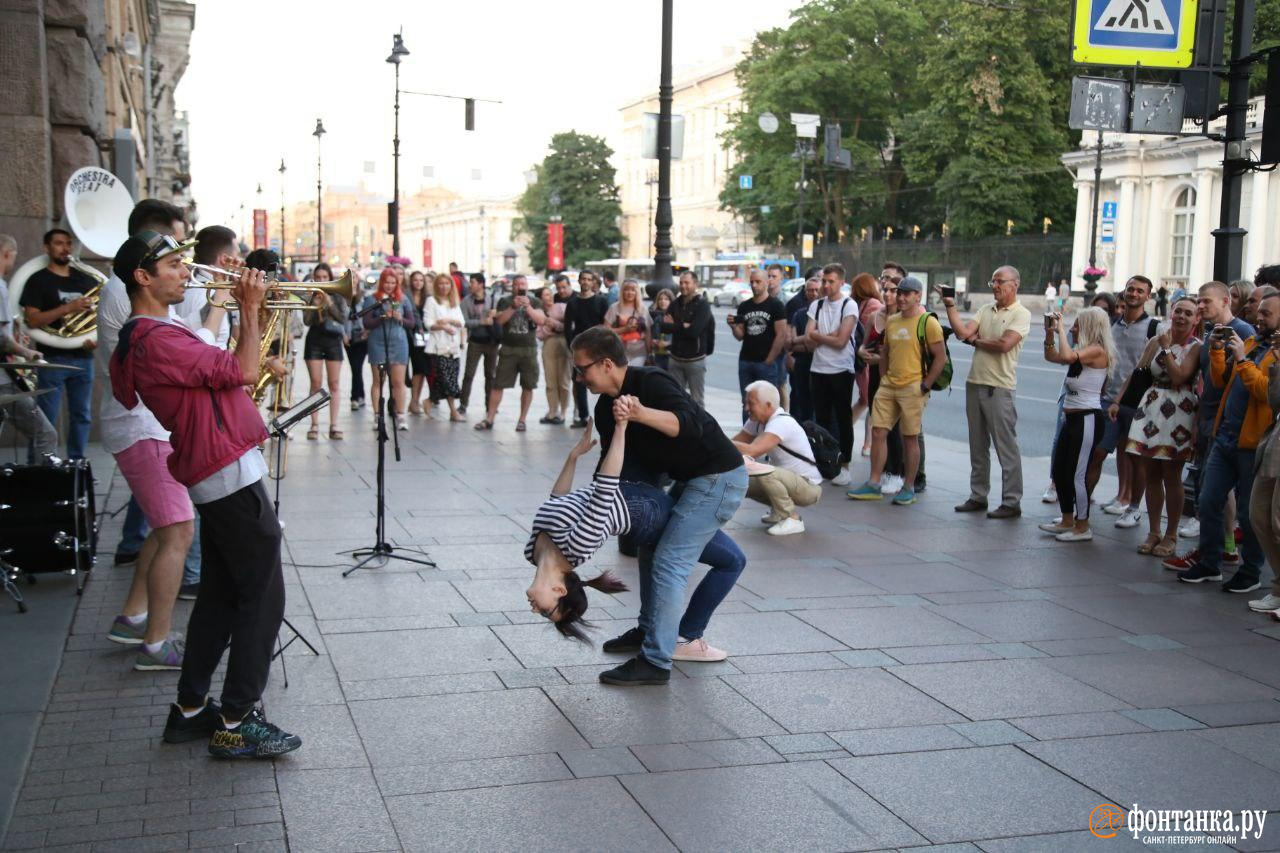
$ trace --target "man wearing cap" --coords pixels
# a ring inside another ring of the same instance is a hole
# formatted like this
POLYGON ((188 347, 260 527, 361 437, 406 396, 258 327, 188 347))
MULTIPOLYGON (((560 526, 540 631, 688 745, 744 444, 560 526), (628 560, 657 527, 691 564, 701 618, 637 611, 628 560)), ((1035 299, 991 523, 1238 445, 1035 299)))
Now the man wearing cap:
POLYGON ((942 328, 936 317, 925 312, 922 306, 923 285, 919 279, 907 275, 898 285, 898 313, 887 317, 880 367, 882 379, 872 407, 872 470, 868 482, 846 493, 849 498, 857 500, 881 500, 881 479, 886 464, 888 432, 897 424, 902 435, 904 458, 903 485, 892 500, 897 506, 916 503, 914 484, 920 461, 920 444, 918 438, 922 431, 922 420, 930 389, 946 365, 946 353, 942 328))
POLYGON ((970 498, 955 507, 955 512, 984 512, 992 519, 1011 519, 1021 515, 1020 503, 1023 491, 1022 467, 1016 430, 1017 416, 1015 394, 1018 357, 1024 340, 1030 331, 1030 313, 1016 298, 1021 276, 1013 266, 1003 266, 994 271, 990 283, 995 302, 983 305, 971 321, 965 321, 956 309, 954 298, 944 297, 948 318, 957 338, 975 349, 966 384, 966 401, 971 467, 970 498), (993 443, 1002 469, 1002 502, 997 508, 987 511, 990 482, 990 447, 993 443))
POLYGON ((235 283, 233 296, 242 306, 240 336, 234 352, 208 345, 168 310, 182 301, 189 274, 181 253, 188 247, 166 235, 145 231, 124 241, 112 266, 128 290, 134 315, 123 327, 110 365, 113 396, 128 409, 142 401, 170 433, 172 452, 165 462, 175 480, 185 486, 201 517, 202 579, 190 620, 176 703, 170 709, 163 739, 174 744, 209 736, 209 752, 217 758, 270 757, 299 748, 301 740, 268 722, 257 705, 267 682, 272 647, 284 614, 284 586, 280 554, 281 530, 262 480, 267 468, 258 447, 267 437, 260 415, 244 388, 257 380, 260 351, 259 308, 265 299, 266 285, 261 271, 246 269, 235 283), (207 698, 212 677, 226 649, 229 653, 221 706, 207 698))

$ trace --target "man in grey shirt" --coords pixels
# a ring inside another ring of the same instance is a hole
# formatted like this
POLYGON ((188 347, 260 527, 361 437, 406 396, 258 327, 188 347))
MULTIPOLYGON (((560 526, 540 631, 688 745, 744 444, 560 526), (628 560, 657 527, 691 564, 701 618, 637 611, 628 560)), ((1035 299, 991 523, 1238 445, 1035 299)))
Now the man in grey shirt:
MULTIPOLYGON (((57 446, 57 432, 48 419, 35 403, 35 397, 14 400, 3 408, 3 418, 11 420, 17 431, 29 440, 28 463, 33 464, 46 454, 55 453, 57 446)), ((41 357, 39 352, 20 343, 14 336, 13 316, 10 310, 7 280, 16 264, 17 248, 16 240, 10 235, 0 233, 0 356, 16 355, 29 360, 35 360, 41 357)), ((0 394, 11 394, 21 390, 6 371, 0 369, 0 394)))

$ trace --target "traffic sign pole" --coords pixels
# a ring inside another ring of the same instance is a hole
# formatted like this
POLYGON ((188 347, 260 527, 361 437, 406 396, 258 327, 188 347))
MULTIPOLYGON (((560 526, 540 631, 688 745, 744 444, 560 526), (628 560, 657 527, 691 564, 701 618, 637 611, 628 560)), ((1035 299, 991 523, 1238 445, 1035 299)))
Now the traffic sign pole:
POLYGON ((1239 227, 1243 174, 1250 170, 1246 154, 1246 115, 1248 104, 1250 63, 1244 59, 1251 53, 1256 6, 1254 0, 1236 0, 1233 20, 1232 51, 1228 79, 1228 99, 1226 107, 1225 151, 1219 227, 1212 232, 1215 239, 1213 274, 1216 281, 1227 282, 1240 278, 1243 256, 1243 242, 1247 231, 1239 227))

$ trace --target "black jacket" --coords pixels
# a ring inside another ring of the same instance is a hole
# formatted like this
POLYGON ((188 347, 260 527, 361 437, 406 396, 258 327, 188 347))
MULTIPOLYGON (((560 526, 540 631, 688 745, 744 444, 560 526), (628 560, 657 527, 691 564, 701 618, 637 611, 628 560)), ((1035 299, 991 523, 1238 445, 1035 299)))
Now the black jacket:
POLYGON ((715 325, 709 302, 700 292, 691 300, 687 300, 682 294, 673 301, 670 312, 674 322, 662 324, 662 331, 672 335, 668 351, 671 356, 680 359, 694 359, 712 354, 714 346, 715 325))

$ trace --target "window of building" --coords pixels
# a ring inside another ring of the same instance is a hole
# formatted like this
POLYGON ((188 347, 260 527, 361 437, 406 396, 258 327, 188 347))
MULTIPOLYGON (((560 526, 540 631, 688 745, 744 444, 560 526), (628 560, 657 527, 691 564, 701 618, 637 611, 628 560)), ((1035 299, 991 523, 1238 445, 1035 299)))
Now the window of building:
POLYGON ((1196 192, 1192 187, 1184 187, 1177 193, 1171 213, 1170 277, 1185 284, 1189 280, 1193 238, 1195 225, 1195 214, 1196 192))

